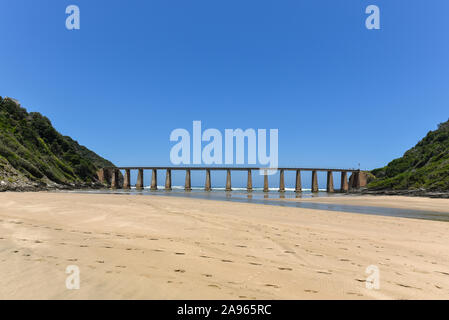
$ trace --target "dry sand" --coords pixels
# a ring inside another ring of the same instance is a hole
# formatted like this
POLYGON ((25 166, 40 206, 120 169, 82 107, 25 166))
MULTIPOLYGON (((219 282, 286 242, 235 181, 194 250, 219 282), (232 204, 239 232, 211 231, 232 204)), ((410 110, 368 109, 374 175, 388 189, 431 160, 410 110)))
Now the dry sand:
MULTIPOLYGON (((156 196, 109 195, 54 193, 2 193, 0 199, 0 298, 61 299, 350 299, 449 299, 449 223, 430 221, 250 204, 156 196), (81 272, 80 290, 68 290, 65 285, 67 265, 77 265, 81 272), (380 271, 380 288, 372 291, 366 288, 366 267, 376 265, 380 271)), ((426 209, 449 210, 449 200, 395 197, 369 197, 365 199, 323 199, 319 201, 362 201, 366 205, 389 205, 393 203, 404 208, 422 206, 426 209)))

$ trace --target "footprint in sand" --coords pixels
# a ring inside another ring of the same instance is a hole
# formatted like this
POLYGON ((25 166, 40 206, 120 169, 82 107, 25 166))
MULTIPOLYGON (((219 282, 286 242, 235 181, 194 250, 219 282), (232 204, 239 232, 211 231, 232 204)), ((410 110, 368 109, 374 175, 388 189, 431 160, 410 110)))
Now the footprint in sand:
POLYGON ((181 252, 175 252, 175 255, 185 255, 185 253, 181 252))
POLYGON ((97 260, 96 262, 100 264, 104 264, 104 261, 102 260, 97 260))
POLYGON ((307 290, 304 290, 304 292, 311 293, 318 293, 318 291, 309 289, 305 289, 307 290))
POLYGON ((236 247, 243 248, 247 248, 247 246, 243 245, 236 245, 236 247))
POLYGON ((80 247, 85 248, 89 246, 86 245, 80 245, 80 247))
POLYGON ((277 269, 284 271, 292 271, 293 269, 292 268, 284 267, 280 267, 277 269))
POLYGON ((218 285, 212 284, 207 285, 210 287, 218 288, 216 289, 221 289, 218 285))
POLYGON ((179 273, 185 273, 185 270, 181 269, 175 269, 174 272, 179 273))
POLYGON ((332 275, 332 273, 331 272, 323 271, 316 271, 316 272, 321 274, 332 275))
POLYGON ((263 265, 262 264, 253 262, 249 262, 249 264, 259 266, 263 265))
POLYGON ((224 262, 229 263, 233 263, 233 261, 231 260, 222 259, 221 261, 224 262))
POLYGON ((118 265, 114 267, 118 268, 128 268, 126 266, 122 265, 118 265))
POLYGON ((276 288, 281 288, 277 285, 273 284, 265 284, 266 287, 272 287, 278 289, 276 288))
POLYGON ((213 276, 210 274, 201 274, 205 277, 208 277, 209 278, 213 276))
POLYGON ((72 261, 70 262, 78 261, 78 259, 72 258, 71 259, 67 259, 67 261, 72 261))

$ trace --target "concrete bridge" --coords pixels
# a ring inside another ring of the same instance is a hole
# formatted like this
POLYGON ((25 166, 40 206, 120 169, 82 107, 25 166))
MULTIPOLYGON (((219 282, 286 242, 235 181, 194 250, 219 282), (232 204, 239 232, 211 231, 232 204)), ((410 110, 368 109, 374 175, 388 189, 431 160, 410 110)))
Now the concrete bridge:
MULTIPOLYGON (((157 190, 157 170, 166 171, 165 190, 171 190, 172 186, 171 171, 185 171, 185 190, 191 190, 191 171, 206 171, 205 187, 205 191, 211 191, 211 171, 227 171, 226 182, 226 191, 232 191, 231 180, 231 171, 247 171, 247 190, 252 192, 252 171, 257 171, 262 170, 265 172, 264 177, 264 185, 263 192, 269 192, 269 176, 267 172, 271 168, 255 168, 233 167, 106 167, 98 171, 99 180, 103 183, 109 183, 112 189, 116 189, 120 188, 127 189, 131 189, 130 175, 132 170, 137 170, 138 173, 137 178, 136 189, 141 190, 144 188, 144 170, 152 170, 151 190, 157 190), (119 170, 125 171, 123 185, 119 180, 119 170)), ((358 189, 367 185, 367 180, 365 172, 354 169, 305 168, 276 168, 280 172, 279 179, 279 192, 285 192, 285 186, 284 175, 285 171, 296 171, 296 177, 295 192, 302 192, 301 171, 311 171, 312 175, 311 188, 312 192, 318 192, 318 172, 327 172, 327 192, 335 192, 333 178, 333 173, 338 171, 341 175, 341 184, 340 192, 347 192, 352 189, 358 189), (348 182, 348 173, 351 173, 351 175, 348 182)))

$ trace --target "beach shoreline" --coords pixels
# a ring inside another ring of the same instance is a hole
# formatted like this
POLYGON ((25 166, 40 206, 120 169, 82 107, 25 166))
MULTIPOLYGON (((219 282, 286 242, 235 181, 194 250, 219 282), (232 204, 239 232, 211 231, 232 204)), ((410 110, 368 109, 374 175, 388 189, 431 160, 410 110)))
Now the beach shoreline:
MULTIPOLYGON (((54 192, 20 193, 7 192, 0 194, 0 268, 2 275, 0 299, 269 299, 447 299, 449 295, 449 222, 444 222, 336 212, 301 208, 278 207, 247 203, 239 203, 177 197, 63 193, 54 192), (65 285, 68 265, 77 265, 81 271, 80 290, 68 290, 65 285), (380 270, 380 289, 366 289, 367 270, 372 265, 380 270)), ((424 208, 441 211, 449 200, 439 199, 404 197, 342 197, 302 199, 298 201, 344 202, 394 206, 404 208, 424 208)))

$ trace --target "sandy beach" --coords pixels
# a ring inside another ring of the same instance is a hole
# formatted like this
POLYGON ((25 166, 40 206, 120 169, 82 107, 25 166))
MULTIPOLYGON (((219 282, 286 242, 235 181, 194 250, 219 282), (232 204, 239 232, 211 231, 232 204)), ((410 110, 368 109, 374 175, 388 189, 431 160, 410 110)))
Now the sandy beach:
MULTIPOLYGON (((449 299, 449 223, 433 221, 251 204, 156 196, 49 193, 0 193, 0 299, 289 299, 449 299), (66 268, 70 265, 78 266, 80 271, 80 290, 66 289, 66 268), (366 289, 367 266, 376 266, 380 273, 380 289, 366 289)), ((336 197, 307 200, 352 204, 391 206, 448 212, 449 200, 397 197, 336 197)))

